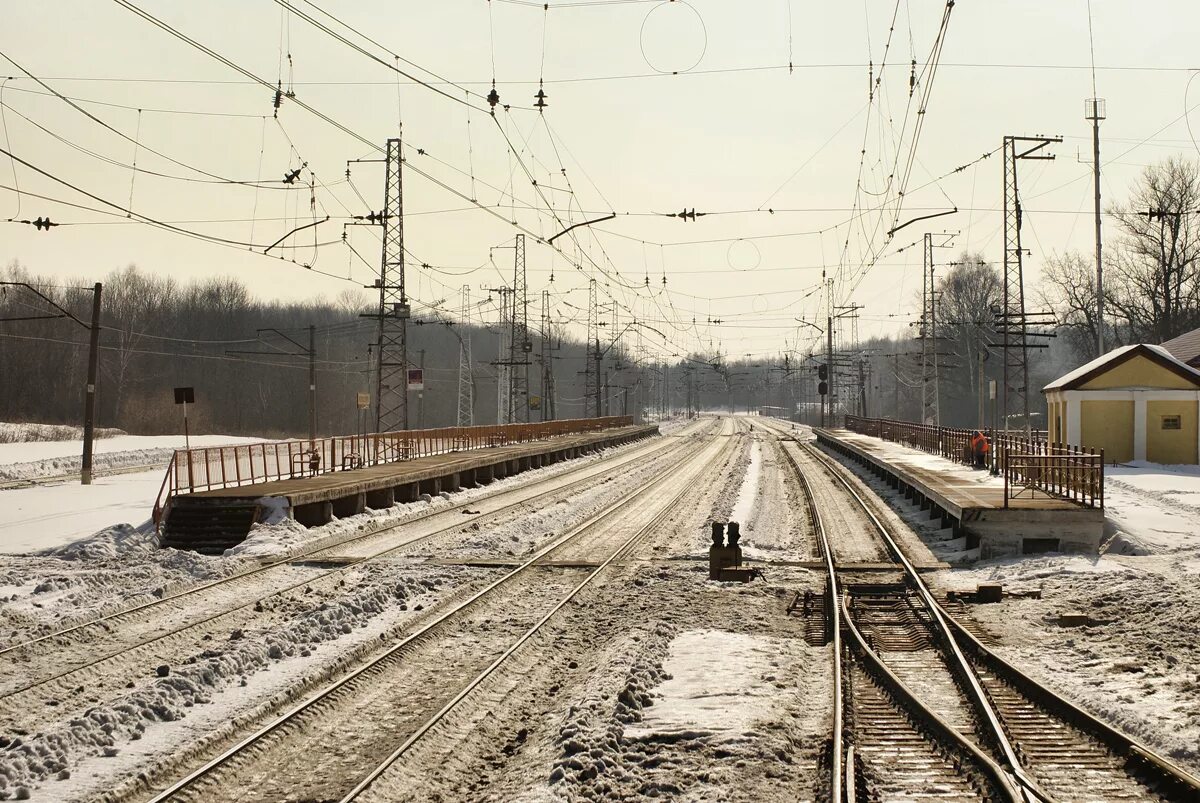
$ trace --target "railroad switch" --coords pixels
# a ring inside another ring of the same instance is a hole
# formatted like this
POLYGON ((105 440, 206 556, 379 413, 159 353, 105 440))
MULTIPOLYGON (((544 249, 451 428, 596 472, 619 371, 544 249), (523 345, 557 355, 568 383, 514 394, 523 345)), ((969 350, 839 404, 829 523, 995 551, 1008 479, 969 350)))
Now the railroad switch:
POLYGON ((712 543, 709 550, 709 579, 714 580, 747 582, 755 577, 763 577, 760 570, 742 565, 742 553, 739 545, 740 537, 740 524, 736 522, 723 523, 715 521, 711 523, 712 543))

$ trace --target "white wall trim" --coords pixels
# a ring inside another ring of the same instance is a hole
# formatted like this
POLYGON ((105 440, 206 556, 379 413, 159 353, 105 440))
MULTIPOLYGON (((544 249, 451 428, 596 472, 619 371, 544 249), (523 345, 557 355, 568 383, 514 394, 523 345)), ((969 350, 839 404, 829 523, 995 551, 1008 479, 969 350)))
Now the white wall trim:
POLYGON ((1147 392, 1135 391, 1134 395, 1133 444, 1133 460, 1146 460, 1147 448, 1147 392))
POLYGON ((1142 390, 1126 389, 1120 390, 1086 391, 1080 390, 1065 391, 1061 394, 1069 402, 1073 400, 1118 401, 1131 401, 1139 397, 1149 401, 1169 401, 1192 400, 1200 402, 1200 391, 1178 390, 1142 390))
POLYGON ((1069 392, 1066 394, 1066 414, 1067 422, 1065 440, 1068 445, 1079 447, 1081 442, 1081 399, 1069 392))

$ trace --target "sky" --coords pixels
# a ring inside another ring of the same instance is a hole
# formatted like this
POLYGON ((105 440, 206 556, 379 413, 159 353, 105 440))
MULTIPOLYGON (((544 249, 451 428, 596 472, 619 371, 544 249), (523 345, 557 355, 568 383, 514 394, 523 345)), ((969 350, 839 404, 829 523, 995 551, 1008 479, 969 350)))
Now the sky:
MULTIPOLYGON (((959 0, 955 3, 867 0, 862 3, 581 0, 544 4, 519 0, 349 3, 259 0, 62 0, 53 8, 7 0, 0 44, 0 147, 0 264, 16 260, 37 274, 93 280, 128 264, 182 281, 234 275, 260 297, 292 301, 368 293, 380 263, 380 228, 356 219, 383 208, 383 143, 402 133, 408 290, 418 314, 460 317, 465 286, 472 321, 497 319, 495 288, 513 283, 513 239, 523 231, 532 316, 547 289, 555 321, 582 335, 590 280, 597 279, 603 318, 653 355, 704 351, 757 359, 812 350, 829 306, 861 305, 858 337, 903 332, 920 309, 922 235, 938 232, 937 262, 969 249, 999 264, 1003 248, 1001 139, 1006 135, 1062 135, 1053 160, 1020 164, 1030 296, 1046 256, 1070 250, 1093 253, 1091 131, 1082 105, 1094 92, 1108 102, 1101 133, 1104 203, 1123 200, 1144 168, 1174 154, 1200 158, 1185 111, 1200 104, 1200 81, 1190 87, 1200 9, 1193 1, 1091 0, 1094 89, 1087 0, 959 0), (193 41, 191 45, 135 13, 138 8, 193 41), (957 208, 957 213, 909 224, 888 239, 891 226, 957 208), (274 93, 244 72, 293 94, 274 108, 274 93), (18 222, 44 216, 61 225, 46 231, 18 222), (543 243, 569 225, 616 215, 543 243), (494 83, 501 101, 492 115, 486 96, 494 83), (548 107, 533 108, 540 81, 548 107), (667 216, 695 209, 696 219, 667 216)), ((1200 133, 1200 108, 1192 108, 1192 129, 1200 133)))

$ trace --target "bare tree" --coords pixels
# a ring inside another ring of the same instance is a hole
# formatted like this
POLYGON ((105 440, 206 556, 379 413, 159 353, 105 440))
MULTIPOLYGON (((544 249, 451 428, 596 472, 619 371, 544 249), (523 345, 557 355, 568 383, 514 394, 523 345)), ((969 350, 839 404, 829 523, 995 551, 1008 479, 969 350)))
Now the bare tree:
POLYGON ((1128 203, 1114 207, 1113 212, 1121 232, 1112 250, 1114 257, 1107 271, 1113 275, 1111 295, 1105 296, 1113 317, 1129 328, 1130 340, 1159 343, 1200 325, 1200 223, 1196 220, 1200 206, 1200 165, 1177 157, 1170 157, 1166 161, 1146 168, 1128 203))
MULTIPOLYGON (((1094 262, 1076 250, 1059 254, 1052 254, 1045 260, 1039 293, 1041 303, 1048 309, 1054 311, 1060 332, 1075 352, 1087 361, 1097 356, 1097 305, 1094 262)), ((1125 328, 1105 324, 1105 343, 1112 347, 1120 345, 1125 328)), ((1106 276, 1106 303, 1112 304, 1112 272, 1106 276)))
POLYGON ((941 351, 949 350, 955 357, 944 373, 950 380, 942 386, 949 391, 949 400, 957 400, 949 411, 943 403, 943 417, 962 423, 975 423, 980 395, 979 388, 984 383, 986 370, 985 363, 990 353, 988 345, 995 337, 994 319, 995 309, 1000 305, 1003 292, 1002 280, 998 270, 979 255, 964 252, 952 263, 952 267, 938 282, 938 331, 941 351))

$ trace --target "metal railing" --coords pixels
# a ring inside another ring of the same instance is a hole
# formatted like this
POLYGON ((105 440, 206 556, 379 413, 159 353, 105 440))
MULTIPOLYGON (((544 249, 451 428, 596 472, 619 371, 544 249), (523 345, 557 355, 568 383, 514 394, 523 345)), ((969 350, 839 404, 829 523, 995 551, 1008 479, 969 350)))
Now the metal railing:
MULTIPOLYGON (((1044 436, 1027 438, 985 429, 989 447, 985 460, 986 466, 993 473, 1004 477, 1004 506, 1013 499, 1034 497, 1041 494, 1070 501, 1085 507, 1104 509, 1104 482, 1103 451, 1048 443, 1044 436)), ((970 442, 976 430, 952 428, 911 422, 846 415, 845 427, 852 431, 894 442, 966 465, 976 465, 976 458, 970 442)))
POLYGON ((177 450, 172 457, 154 505, 153 520, 158 525, 171 498, 180 493, 235 487, 271 481, 315 476, 446 453, 503 446, 633 424, 629 415, 596 418, 563 420, 538 423, 429 429, 271 442, 177 450))

